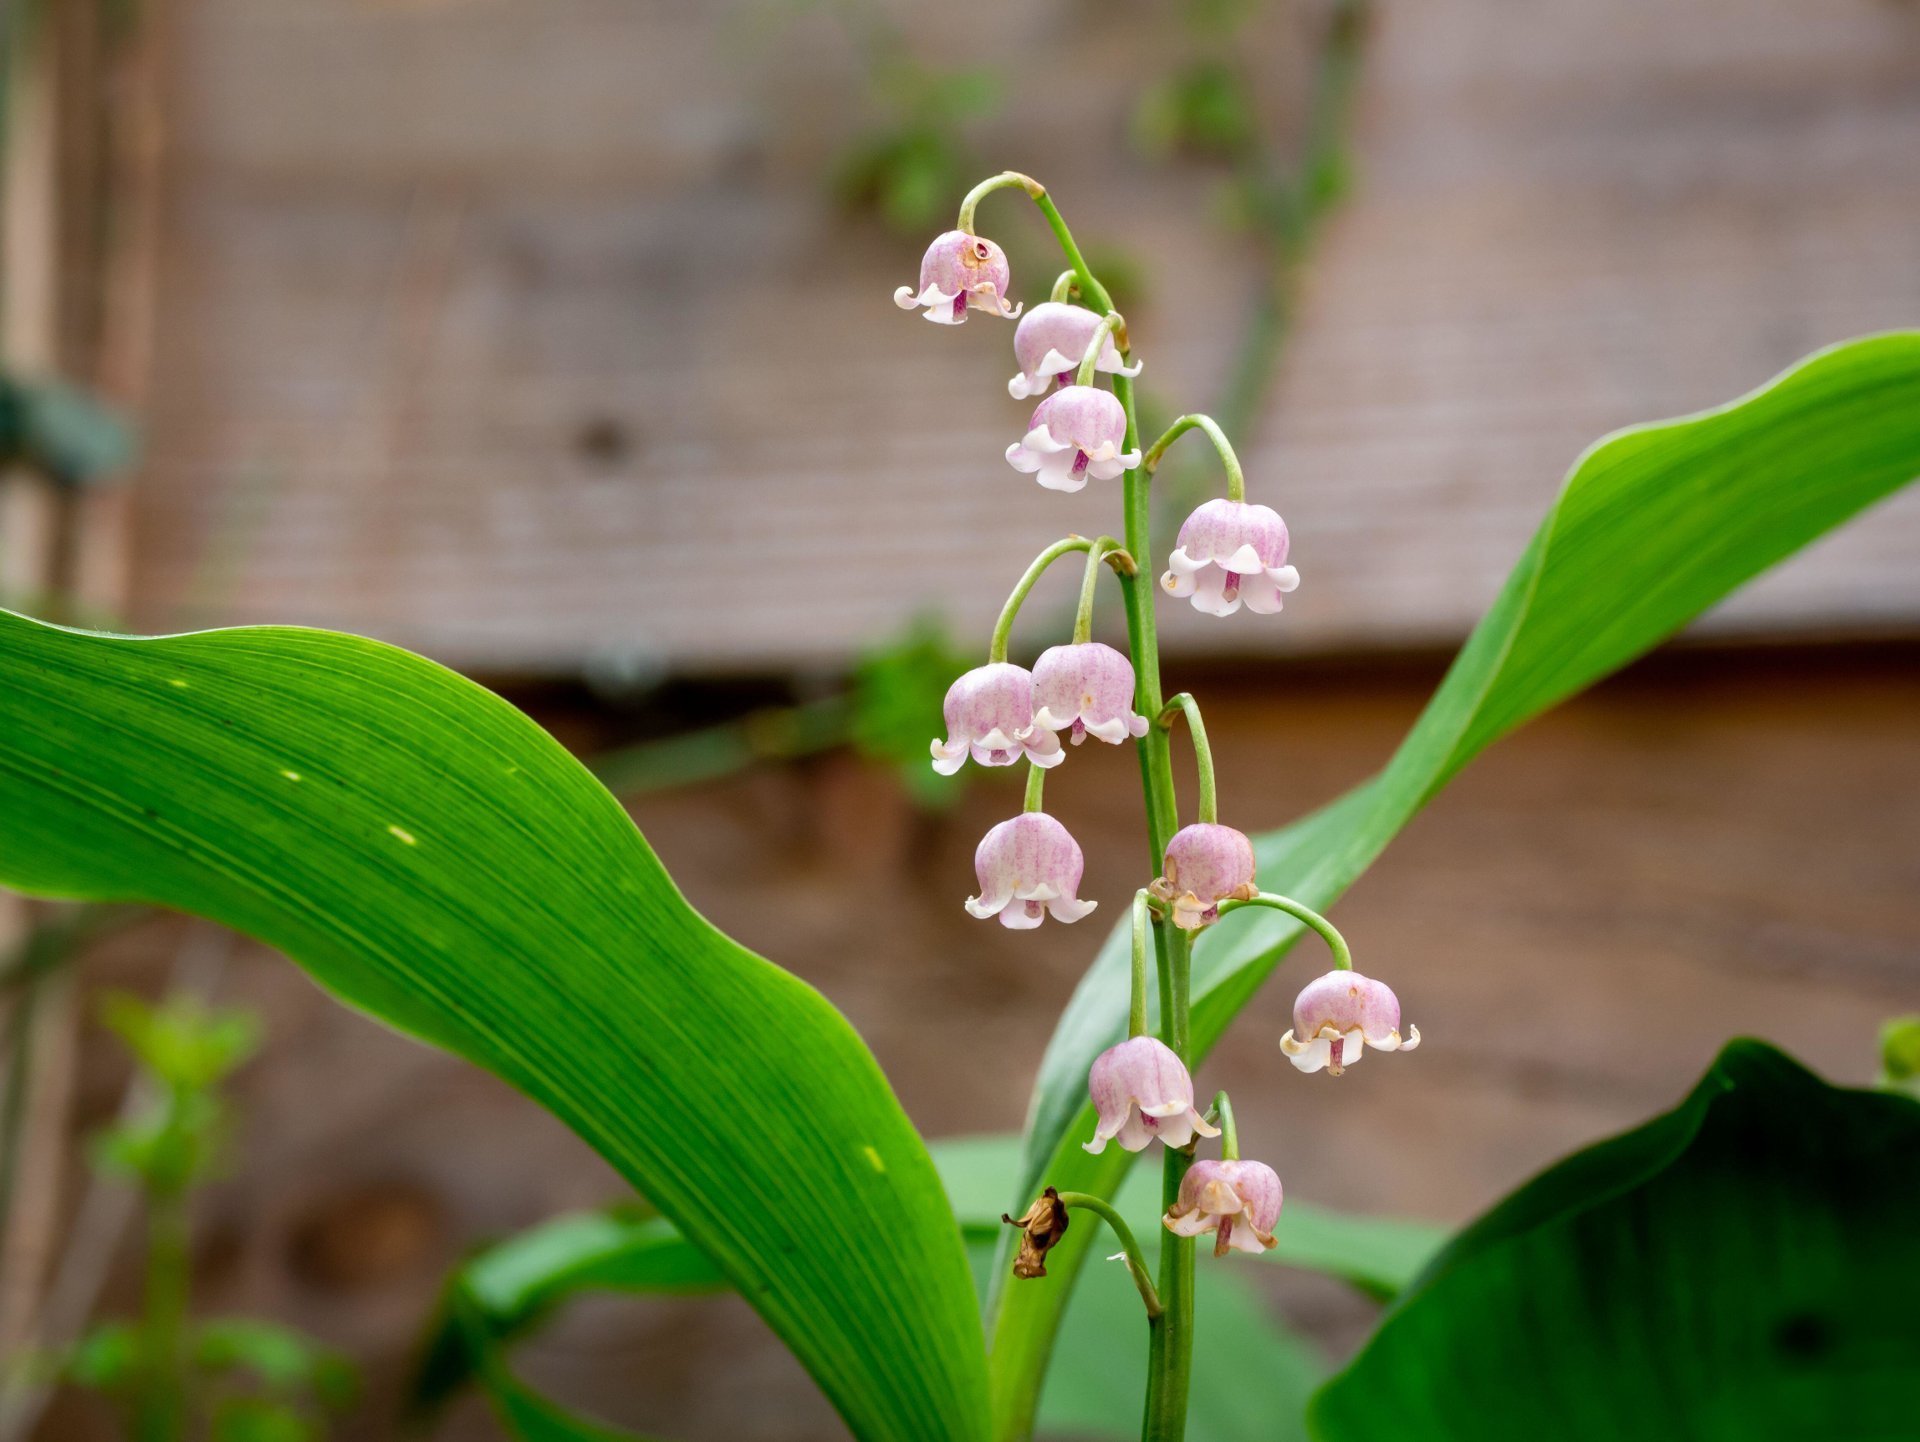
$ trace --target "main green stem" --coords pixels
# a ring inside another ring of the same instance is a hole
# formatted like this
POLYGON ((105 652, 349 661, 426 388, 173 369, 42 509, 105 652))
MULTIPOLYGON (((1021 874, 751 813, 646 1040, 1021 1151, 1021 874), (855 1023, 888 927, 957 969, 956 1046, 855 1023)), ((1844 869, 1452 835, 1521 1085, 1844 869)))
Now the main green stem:
MULTIPOLYGON (((1194 1240, 1169 1234, 1162 1240, 1159 1293, 1163 1313, 1150 1321, 1149 1364, 1142 1442, 1184 1442, 1192 1356, 1194 1240)), ((1141 465, 1123 476, 1123 540, 1135 568, 1121 579, 1131 656, 1136 676, 1135 710, 1145 717, 1157 717, 1163 708, 1156 620, 1150 528, 1150 472, 1141 465)), ((1150 853, 1151 874, 1158 875, 1177 821, 1168 732, 1151 725, 1138 744, 1150 853)), ((1162 1039, 1189 1067, 1189 946, 1187 934, 1163 919, 1154 925, 1161 994, 1162 1039)), ((970 229, 975 203, 991 190, 1020 184, 1044 216, 1078 282, 1081 303, 1103 315, 1113 310, 1110 293, 1094 276, 1051 196, 1036 182, 1010 172, 978 185, 963 204, 959 229, 970 229)), ((1133 380, 1115 374, 1112 389, 1127 415, 1124 449, 1131 452, 1141 444, 1133 380)), ((1192 1157, 1180 1149, 1164 1148, 1163 1207, 1172 1207, 1192 1157)), ((1124 359, 1129 349, 1117 335, 1116 344, 1124 359)))

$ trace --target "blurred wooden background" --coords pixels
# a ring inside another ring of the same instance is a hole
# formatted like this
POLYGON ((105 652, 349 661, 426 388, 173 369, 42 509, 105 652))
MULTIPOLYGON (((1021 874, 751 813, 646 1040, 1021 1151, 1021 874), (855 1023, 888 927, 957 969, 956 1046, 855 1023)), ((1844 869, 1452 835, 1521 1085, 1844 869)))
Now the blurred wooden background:
MULTIPOLYGON (((134 558, 137 613, 147 627, 267 617, 360 629, 492 673, 568 673, 592 657, 702 671, 836 662, 921 604, 979 630, 1028 556, 1062 531, 1114 529, 1118 491, 1044 495, 999 459, 1027 412, 1005 396, 1010 329, 981 322, 943 333, 892 311, 891 288, 913 277, 920 248, 823 205, 822 170, 863 121, 854 48, 825 12, 763 0, 733 5, 526 0, 195 0, 175 6, 162 325, 134 558)), ((1304 325, 1247 462, 1253 490, 1290 519, 1305 582, 1278 626, 1174 624, 1180 647, 1287 653, 1456 641, 1486 604, 1579 450, 1609 429, 1730 400, 1818 345, 1920 317, 1920 10, 1879 0, 1702 2, 1448 0, 1382 6, 1367 53, 1353 190, 1307 280, 1304 325)), ((1212 404, 1258 277, 1245 244, 1210 220, 1211 178, 1137 160, 1126 139, 1132 97, 1181 45, 1174 7, 1140 0, 1031 4, 899 8, 922 52, 1005 67, 1006 107, 977 130, 982 154, 1046 179, 1087 245, 1123 249, 1149 279, 1132 321, 1149 395, 1181 409, 1212 404), (1095 54, 1061 74, 1059 51, 1091 34, 1095 54)), ((1907 497, 1757 587, 1717 621, 1723 629, 1804 634, 1920 621, 1920 497, 1907 497)), ((1030 207, 1002 195, 980 221, 1015 249, 1017 291, 1034 300, 1058 270, 1030 207)), ((1305 83, 1305 23, 1277 4, 1258 28, 1281 120, 1305 83)))
MULTIPOLYGON (((1005 395, 1010 327, 937 331, 892 309, 920 246, 826 203, 822 172, 864 121, 855 47, 830 14, 807 6, 598 0, 175 0, 150 7, 164 156, 147 256, 158 292, 149 352, 134 269, 118 377, 90 350, 53 357, 141 410, 147 442, 124 537, 111 512, 88 528, 102 602, 149 629, 249 620, 301 621, 379 634, 506 685, 585 750, 631 727, 566 684, 582 674, 772 678, 833 671, 920 606, 976 636, 1030 552, 1063 531, 1112 527, 1117 496, 1045 494, 998 459, 1025 416, 1005 395)), ((1211 624, 1169 609, 1170 681, 1204 689, 1220 761, 1249 829, 1278 825, 1362 777, 1387 755, 1584 446, 1611 428, 1728 400, 1817 345, 1920 316, 1920 8, 1886 0, 1403 2, 1381 6, 1366 47, 1352 188, 1303 280, 1301 322, 1247 455, 1251 486, 1293 525, 1303 586, 1277 621, 1211 624)), ((1459 1221, 1560 1153, 1673 1100, 1732 1032, 1765 1034, 1837 1078, 1866 1079, 1879 1018, 1920 1003, 1920 495, 1905 495, 1778 571, 1706 623, 1699 638, 1507 742, 1446 793, 1340 907, 1356 947, 1389 967, 1428 1046, 1314 1085, 1279 1058, 1291 979, 1258 1002, 1210 1069, 1301 1198, 1459 1221)), ((304 1325, 369 1362, 373 1391, 350 1436, 386 1437, 411 1344, 446 1268, 470 1245, 619 1190, 586 1148, 505 1088, 333 1005, 284 964, 172 921, 121 939, 88 978, 153 984, 183 963, 266 1015, 270 1047, 241 1082, 248 1121, 237 1171, 210 1197, 198 1253, 203 1304, 304 1325)), ((1039 1051, 1102 926, 1014 939, 964 916, 972 844, 1013 795, 985 784, 945 816, 916 813, 890 777, 837 754, 644 801, 636 816, 698 906, 824 989, 859 1025, 929 1134, 1017 1127, 1039 1051), (874 923, 848 936, 846 908, 879 897, 874 923)), ((969 132, 982 156, 1044 176, 1089 244, 1124 252, 1148 280, 1129 312, 1155 401, 1211 405, 1261 277, 1249 243, 1216 222, 1217 176, 1139 158, 1128 142, 1129 97, 1185 43, 1168 6, 1136 0, 894 7, 916 49, 1004 69, 1007 104, 969 132)), ((538 1350, 532 1374, 606 1417, 693 1441, 837 1436, 805 1380, 743 1306, 723 1301, 583 1310, 538 1350)), ((1140 851, 1129 757, 1101 751, 1067 768, 1050 792, 1088 849, 1091 893, 1117 908, 1140 851)), ((1251 22, 1274 124, 1296 122, 1317 14, 1269 4, 1251 22)), ((1276 1300, 1335 1352, 1360 1334, 1366 1309, 1305 1279, 1282 1278, 1276 1300)), ((1032 216, 1006 196, 983 212, 1032 300, 1056 270, 1032 216)), ((84 1050, 71 1129, 94 1127, 117 1105, 125 1073, 104 1044, 84 1050)), ((68 1398, 38 1435, 91 1438, 98 1418, 68 1398)), ((45 1180, 53 1210, 82 1192, 78 1165, 45 1180)), ((128 1304, 133 1252, 123 1245, 107 1299, 128 1304)), ((442 1436, 496 1435, 471 1407, 442 1436)))

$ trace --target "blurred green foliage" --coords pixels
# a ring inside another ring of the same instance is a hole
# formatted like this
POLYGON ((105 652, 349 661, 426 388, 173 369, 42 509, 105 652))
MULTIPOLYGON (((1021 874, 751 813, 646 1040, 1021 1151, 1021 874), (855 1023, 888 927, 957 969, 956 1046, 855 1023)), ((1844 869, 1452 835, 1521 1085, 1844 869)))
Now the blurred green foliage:
POLYGON ((181 1442, 189 1436, 215 1442, 311 1442, 325 1434, 325 1417, 349 1404, 357 1387, 354 1369, 345 1359, 292 1330, 244 1317, 191 1322, 187 1202, 193 1190, 214 1175, 226 1151, 233 1118, 219 1089, 259 1046, 259 1029, 252 1015, 178 996, 153 1006, 131 995, 115 994, 104 1004, 103 1021, 125 1042, 139 1066, 142 1103, 94 1138, 94 1165, 137 1184, 145 1202, 148 1236, 144 1307, 141 1319, 99 1322, 65 1351, 34 1360, 29 1369, 100 1395, 113 1405, 128 1436, 140 1442, 181 1442))
POLYGON ((954 198, 971 184, 980 163, 963 138, 966 123, 989 115, 998 105, 1000 86, 992 73, 983 69, 944 71, 923 65, 895 49, 876 59, 868 77, 873 106, 884 118, 850 141, 832 169, 831 187, 840 204, 850 209, 871 209, 895 230, 917 235, 931 228, 945 229, 954 198))
POLYGON ((1920 1097, 1920 1014, 1893 1018, 1883 1025, 1880 1038, 1881 1064, 1880 1084, 1887 1088, 1905 1091, 1920 1097))

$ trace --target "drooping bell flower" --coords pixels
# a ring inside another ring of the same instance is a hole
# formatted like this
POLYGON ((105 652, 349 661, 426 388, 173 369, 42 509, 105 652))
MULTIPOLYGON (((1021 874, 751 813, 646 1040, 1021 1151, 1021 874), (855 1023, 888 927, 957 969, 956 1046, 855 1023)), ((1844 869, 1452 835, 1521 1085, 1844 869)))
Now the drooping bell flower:
POLYGON ((1146 734, 1148 720, 1132 710, 1136 675, 1126 655, 1103 643, 1089 641, 1051 647, 1038 658, 1034 670, 1035 726, 1055 731, 1070 730, 1072 743, 1078 746, 1088 733, 1113 745, 1146 734))
POLYGON ((1361 1058, 1365 1045, 1384 1051, 1413 1050, 1421 1040, 1417 1027, 1409 1026, 1407 1039, 1402 1041, 1399 1030, 1401 1017, 1398 999, 1388 986, 1351 970, 1334 970, 1309 983, 1300 993, 1294 1005, 1294 1027, 1281 1038, 1280 1046, 1298 1070, 1310 1073, 1324 1069, 1335 1076, 1361 1058))
POLYGON ((1017 471, 1036 475, 1041 486, 1071 492, 1083 489, 1088 479, 1110 480, 1140 465, 1140 450, 1122 451, 1126 433, 1126 410, 1112 394, 1090 386, 1068 385, 1042 400, 1030 418, 1027 434, 1006 451, 1008 461, 1017 471))
POLYGON ((1226 900, 1245 900, 1259 894, 1254 882, 1255 860, 1251 839, 1234 828, 1212 823, 1197 823, 1181 830, 1170 840, 1165 853, 1163 875, 1148 886, 1151 894, 1169 904, 1172 922, 1181 929, 1196 930, 1219 920, 1219 904, 1226 900))
POLYGON ((1164 1225, 1178 1236, 1197 1236, 1211 1231, 1217 1235, 1213 1254, 1218 1257, 1233 1249, 1257 1254, 1276 1245, 1272 1231, 1282 1207, 1282 1183, 1272 1168, 1253 1160, 1204 1160, 1193 1163, 1182 1180, 1175 1203, 1164 1216, 1164 1225))
POLYGON ((1231 615, 1244 603, 1251 612, 1269 614, 1282 610, 1281 595, 1298 588, 1299 572, 1286 563, 1289 546, 1288 531, 1282 518, 1270 507, 1217 497, 1199 506, 1183 524, 1161 583, 1170 595, 1190 599, 1197 610, 1220 616, 1231 615))
MULTIPOLYGON (((1063 386, 1070 385, 1103 318, 1091 310, 1064 302, 1048 301, 1034 307, 1019 321, 1014 338, 1014 350, 1020 370, 1008 383, 1009 393, 1017 400, 1045 394, 1057 381, 1063 386)), ((1132 378, 1141 372, 1141 363, 1126 366, 1110 334, 1105 340, 1095 366, 1098 371, 1132 378)))
POLYGON ((1032 764, 1048 769, 1064 759, 1064 751, 1055 732, 1035 725, 1033 677, 1025 668, 1001 661, 970 670, 957 679, 948 690, 942 707, 949 735, 944 742, 935 739, 931 744, 933 770, 943 775, 955 774, 970 755, 981 766, 1009 766, 1024 755, 1032 764))
POLYGON ((1091 1153, 1101 1153, 1109 1140, 1117 1139, 1123 1148, 1134 1153, 1147 1147, 1156 1137, 1171 1147, 1185 1147, 1195 1134, 1211 1137, 1221 1134, 1194 1107, 1194 1090, 1189 1072, 1171 1048, 1155 1038, 1142 1035, 1116 1045, 1099 1055, 1089 1071, 1089 1091, 1099 1116, 1093 1139, 1082 1146, 1091 1153))
POLYGON ((1083 851, 1061 823, 1042 812, 1027 812, 994 826, 981 841, 974 857, 980 894, 966 902, 966 909, 979 920, 998 915, 1002 925, 1012 929, 1038 928, 1047 914, 1064 924, 1076 921, 1091 913, 1098 903, 1078 899, 1077 892, 1084 870, 1083 851))
POLYGON ((1007 302, 1010 274, 1006 257, 998 245, 983 237, 956 230, 937 236, 922 259, 918 291, 904 285, 896 290, 893 300, 903 310, 925 309, 926 319, 943 324, 964 323, 969 309, 983 310, 1011 319, 1020 314, 1020 307, 1007 302))

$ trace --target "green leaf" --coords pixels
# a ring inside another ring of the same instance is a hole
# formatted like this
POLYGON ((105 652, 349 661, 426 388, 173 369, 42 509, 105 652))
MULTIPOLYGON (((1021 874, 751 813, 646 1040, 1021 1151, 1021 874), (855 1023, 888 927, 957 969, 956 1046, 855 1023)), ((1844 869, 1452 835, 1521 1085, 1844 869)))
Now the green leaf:
POLYGON ((467 1261, 451 1278, 448 1295, 421 1350, 422 1362, 413 1384, 410 1404, 415 1411, 432 1412, 484 1370, 493 1349, 522 1335, 568 1298, 587 1290, 687 1296, 726 1288, 726 1278, 707 1256, 691 1245, 665 1218, 614 1211, 566 1214, 512 1237, 467 1261))
POLYGON ((143 640, 76 632, 0 614, 0 880, 40 895, 138 900, 205 915, 280 948, 346 1002, 498 1073, 568 1122, 715 1261, 802 1361, 862 1439, 977 1439, 985 1428, 985 1371, 979 1322, 962 1243, 932 1164, 874 1060, 845 1019, 811 988, 724 937, 688 906, 621 808, 558 744, 507 703, 428 661, 370 641, 325 632, 262 628, 143 640))
POLYGON ((1380 1436, 1383 1417, 1404 1434, 1434 1439, 1547 1436, 1571 1442, 1660 1435, 1716 1442, 1758 1442, 1838 1435, 1878 1442, 1914 1436, 1914 1362, 1920 1355, 1920 1311, 1906 1282, 1920 1275, 1920 1230, 1913 1225, 1913 1199, 1920 1194, 1920 1105, 1906 1098, 1831 1087, 1763 1043, 1733 1042, 1678 1109, 1550 1168, 1463 1232, 1395 1308, 1354 1363, 1322 1392, 1311 1411, 1314 1433, 1325 1442, 1360 1442, 1380 1436))
POLYGON ((144 1356, 142 1333, 138 1326, 124 1322, 108 1322, 95 1325, 74 1344, 63 1361, 61 1371, 74 1385, 109 1394, 122 1392, 136 1381, 144 1356))
MULTIPOLYGON (((1324 910, 1358 877, 1408 820, 1470 760, 1501 735, 1642 654, 1749 579, 1920 474, 1920 332, 1898 332, 1848 342, 1817 353, 1751 395, 1714 411, 1615 433, 1583 454, 1493 607, 1474 632, 1413 730, 1381 773, 1322 810, 1257 842, 1262 884, 1324 910)), ((1023 1196, 1043 1183, 1111 1196, 1132 1158, 1114 1149, 1095 1159, 1078 1147, 1094 1126, 1084 1081, 1093 1057, 1126 1034, 1128 939, 1116 931, 1080 985, 1049 1044, 1031 1107, 1023 1196)), ((1196 1057, 1205 1055, 1302 932, 1297 922, 1258 908, 1231 916, 1203 936, 1194 956, 1192 1032, 1196 1057)), ((1050 1337, 1086 1244, 1073 1236, 1051 1255, 1047 1281, 1007 1291, 996 1310, 993 1341, 996 1436, 1019 1436, 1033 1407, 1050 1337)))

